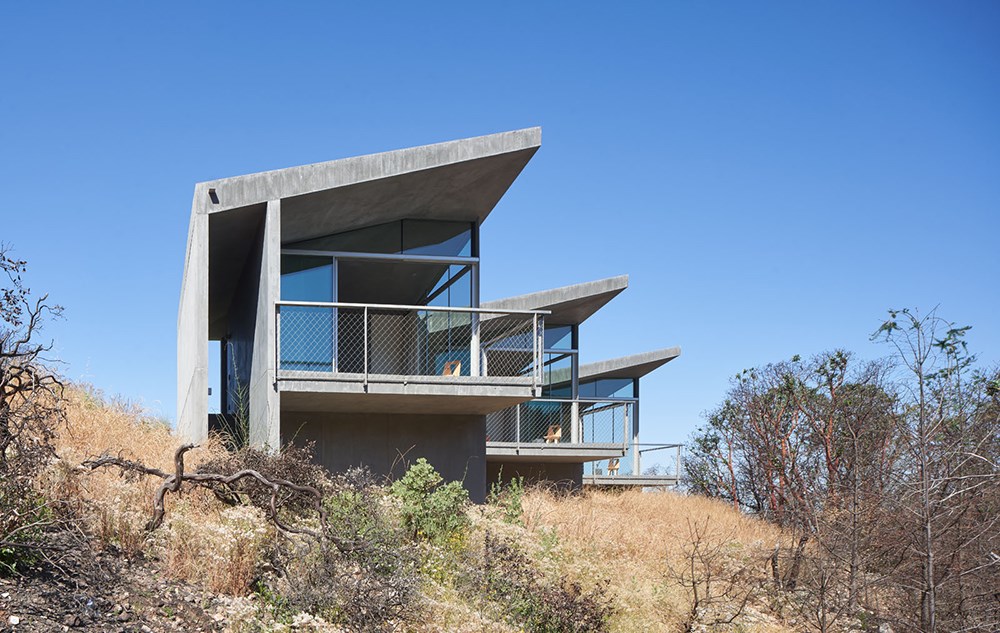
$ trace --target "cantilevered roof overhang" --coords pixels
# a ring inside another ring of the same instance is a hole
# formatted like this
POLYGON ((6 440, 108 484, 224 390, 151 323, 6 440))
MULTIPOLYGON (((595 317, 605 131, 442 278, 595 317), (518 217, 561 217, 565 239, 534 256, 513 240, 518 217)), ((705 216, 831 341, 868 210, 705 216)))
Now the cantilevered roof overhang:
POLYGON ((621 275, 614 277, 486 302, 482 304, 483 308, 506 310, 547 310, 552 313, 545 317, 546 324, 556 325, 579 325, 628 287, 628 275, 621 275))
POLYGON ((542 129, 535 127, 489 135, 204 182, 196 184, 191 215, 208 215, 209 287, 209 317, 213 338, 219 335, 226 320, 243 269, 260 238, 263 214, 269 201, 280 201, 280 234, 284 244, 403 219, 431 219, 482 223, 487 217, 540 146, 542 129))
POLYGON ((635 379, 640 378, 681 355, 681 347, 672 347, 581 365, 579 369, 579 381, 607 378, 628 378, 635 379))

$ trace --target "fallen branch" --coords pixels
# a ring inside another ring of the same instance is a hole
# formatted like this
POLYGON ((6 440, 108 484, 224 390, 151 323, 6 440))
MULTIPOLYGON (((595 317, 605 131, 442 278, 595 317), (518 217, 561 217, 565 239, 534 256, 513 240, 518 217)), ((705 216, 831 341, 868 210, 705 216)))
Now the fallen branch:
POLYGON ((278 501, 279 494, 283 489, 312 498, 314 508, 319 516, 321 526, 326 527, 326 514, 322 504, 322 495, 316 488, 301 485, 282 479, 270 479, 256 470, 244 469, 229 475, 217 473, 201 473, 185 474, 184 469, 184 455, 197 446, 193 444, 185 444, 177 449, 174 456, 174 473, 170 474, 158 469, 149 467, 141 463, 118 457, 106 455, 96 459, 83 462, 82 466, 92 470, 109 466, 117 467, 123 472, 133 472, 158 477, 164 480, 154 496, 153 515, 146 527, 147 532, 152 532, 162 525, 165 513, 165 497, 168 492, 178 493, 185 482, 205 487, 217 492, 219 486, 229 486, 243 479, 252 479, 272 491, 267 509, 269 518, 279 530, 291 534, 303 534, 318 539, 322 539, 324 533, 306 528, 287 525, 279 517, 280 505, 278 501))

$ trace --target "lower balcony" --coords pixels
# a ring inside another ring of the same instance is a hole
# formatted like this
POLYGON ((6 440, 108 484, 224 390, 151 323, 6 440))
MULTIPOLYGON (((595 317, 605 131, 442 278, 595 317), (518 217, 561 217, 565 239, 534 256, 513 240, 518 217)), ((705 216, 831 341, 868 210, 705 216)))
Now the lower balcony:
POLYGON ((281 409, 353 412, 479 414, 491 413, 537 396, 540 392, 543 312, 374 304, 279 302, 276 306, 276 345, 277 387, 282 393, 281 409))
POLYGON ((602 487, 637 487, 648 488, 677 487, 680 483, 682 463, 682 444, 670 443, 643 443, 637 442, 628 446, 626 453, 620 458, 596 461, 584 464, 582 481, 584 485, 602 487))
POLYGON ((579 463, 624 457, 629 447, 637 403, 633 401, 576 399, 537 399, 488 415, 487 420, 487 460, 509 462, 564 462, 579 463))

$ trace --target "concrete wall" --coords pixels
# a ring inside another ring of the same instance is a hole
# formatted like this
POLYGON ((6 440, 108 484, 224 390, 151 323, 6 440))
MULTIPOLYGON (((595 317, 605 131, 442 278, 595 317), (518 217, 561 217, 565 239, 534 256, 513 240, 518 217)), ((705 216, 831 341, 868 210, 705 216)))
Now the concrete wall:
POLYGON ((367 466, 377 475, 387 475, 397 478, 405 472, 406 468, 420 457, 426 458, 447 481, 461 481, 475 503, 485 500, 486 484, 485 440, 485 416, 437 415, 347 414, 282 411, 281 440, 299 443, 316 441, 316 459, 333 472, 342 471, 354 466, 367 466))
POLYGON ((250 379, 250 440, 253 445, 276 449, 280 447, 280 395, 276 388, 276 335, 275 303, 280 297, 280 201, 270 201, 267 205, 262 231, 260 257, 256 298, 254 335, 252 355, 252 367, 250 379))
POLYGON ((519 476, 524 478, 526 484, 545 483, 555 484, 559 488, 571 490, 578 490, 582 487, 583 465, 579 463, 549 463, 527 462, 504 462, 490 461, 487 465, 486 477, 488 486, 500 479, 505 482, 519 476))
POLYGON ((191 215, 178 315, 177 386, 177 397, 178 433, 188 441, 201 442, 207 437, 208 423, 208 216, 199 210, 196 198, 191 215))

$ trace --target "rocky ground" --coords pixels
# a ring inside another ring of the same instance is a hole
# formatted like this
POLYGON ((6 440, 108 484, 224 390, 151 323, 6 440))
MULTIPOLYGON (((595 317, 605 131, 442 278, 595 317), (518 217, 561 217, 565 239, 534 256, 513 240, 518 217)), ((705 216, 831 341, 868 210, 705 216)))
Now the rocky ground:
POLYGON ((197 632, 222 631, 233 604, 231 599, 210 594, 185 584, 162 579, 148 561, 123 559, 112 552, 98 553, 79 543, 68 543, 69 549, 63 555, 41 564, 29 574, 0 579, 0 631, 9 632, 91 631, 131 633, 178 630, 197 632))

